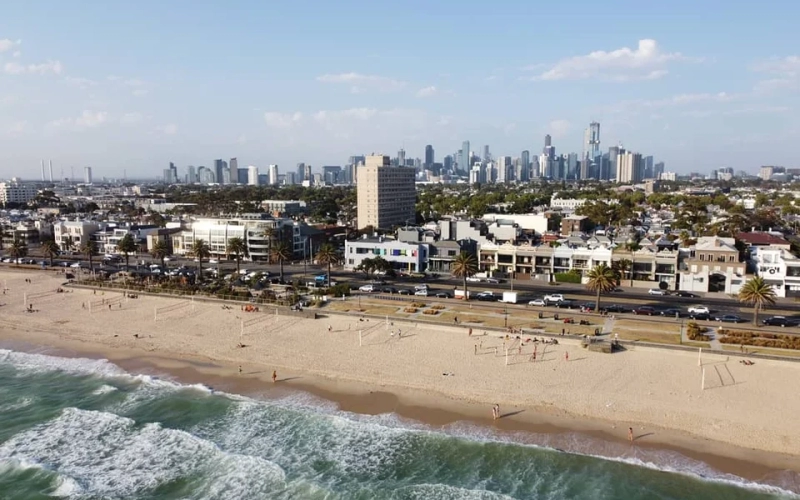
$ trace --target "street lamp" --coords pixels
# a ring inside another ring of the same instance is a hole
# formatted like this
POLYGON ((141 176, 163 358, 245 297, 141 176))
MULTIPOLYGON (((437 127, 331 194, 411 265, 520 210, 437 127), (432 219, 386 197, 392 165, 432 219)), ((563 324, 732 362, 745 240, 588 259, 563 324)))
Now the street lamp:
POLYGON ((504 327, 507 328, 507 321, 508 315, 507 306, 504 306, 504 327))

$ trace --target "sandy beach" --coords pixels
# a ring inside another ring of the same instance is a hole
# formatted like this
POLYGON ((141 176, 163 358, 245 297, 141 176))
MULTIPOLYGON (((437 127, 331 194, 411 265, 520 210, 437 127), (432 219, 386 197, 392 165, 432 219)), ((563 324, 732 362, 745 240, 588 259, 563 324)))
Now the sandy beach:
POLYGON ((63 276, 52 273, 1 271, 0 284, 7 289, 0 299, 0 340, 48 346, 105 357, 128 369, 154 366, 192 381, 211 380, 252 392, 287 387, 302 389, 339 402, 342 409, 367 413, 394 412, 434 424, 466 419, 510 430, 574 429, 624 443, 630 426, 634 428, 635 446, 680 449, 723 469, 751 478, 776 469, 800 470, 800 421, 791 417, 800 413, 800 396, 791 383, 800 376, 800 363, 760 360, 750 367, 721 355, 703 355, 700 367, 697 353, 637 347, 612 355, 588 352, 573 341, 565 340, 554 346, 509 339, 476 329, 470 337, 465 327, 438 327, 410 322, 365 320, 338 314, 315 320, 274 315, 267 307, 256 314, 205 302, 146 296, 125 300, 119 293, 67 288, 65 293, 52 293, 63 283, 63 276), (500 404, 503 419, 491 421, 491 405, 500 404), (271 384, 272 370, 277 370, 279 384, 271 384), (36 312, 26 312, 25 295, 36 312), (705 390, 700 390, 703 367, 705 371, 705 390), (154 308, 166 308, 154 316, 154 308), (508 365, 504 348, 509 347, 508 365))

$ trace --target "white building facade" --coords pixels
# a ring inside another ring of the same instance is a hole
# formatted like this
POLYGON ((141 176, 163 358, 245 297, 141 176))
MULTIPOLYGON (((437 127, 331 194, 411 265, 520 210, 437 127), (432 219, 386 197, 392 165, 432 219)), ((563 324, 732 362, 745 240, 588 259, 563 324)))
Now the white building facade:
POLYGON ((766 283, 772 286, 777 296, 782 298, 800 296, 800 260, 785 249, 768 247, 757 247, 752 249, 751 257, 755 268, 756 275, 762 277, 766 283))
POLYGON ((364 238, 345 242, 344 268, 351 270, 358 268, 365 259, 380 257, 393 264, 395 269, 413 272, 421 272, 426 270, 429 251, 428 243, 408 243, 395 240, 388 240, 380 237, 378 238, 364 238))

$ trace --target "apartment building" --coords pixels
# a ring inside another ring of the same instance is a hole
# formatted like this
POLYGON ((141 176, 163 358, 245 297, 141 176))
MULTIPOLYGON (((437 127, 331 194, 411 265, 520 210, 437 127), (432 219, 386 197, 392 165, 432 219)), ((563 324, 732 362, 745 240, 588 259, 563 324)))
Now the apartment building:
POLYGON ((739 251, 736 247, 735 239, 710 236, 698 238, 697 243, 690 248, 689 253, 683 260, 680 271, 680 290, 692 292, 720 292, 728 294, 737 294, 746 280, 746 264, 740 261, 739 251))
POLYGON ((403 167, 392 167, 389 156, 380 155, 366 156, 365 165, 357 169, 357 196, 358 202, 357 213, 359 230, 368 227, 384 229, 414 222, 416 197, 415 182, 415 169, 403 167))
POLYGON ((369 237, 365 234, 361 239, 345 241, 344 268, 351 270, 358 268, 366 258, 380 257, 392 263, 395 269, 411 272, 421 272, 426 270, 430 244, 421 242, 406 242, 380 237, 369 237))
POLYGON ((53 226, 54 239, 60 250, 65 251, 71 251, 78 250, 84 242, 92 238, 93 235, 102 228, 105 228, 105 224, 92 221, 57 221, 53 226))
POLYGON ((751 259, 755 269, 755 274, 763 278, 766 283, 772 286, 778 297, 800 297, 800 260, 785 248, 777 247, 762 246, 751 249, 751 259))
POLYGON ((23 183, 13 180, 8 182, 0 182, 0 205, 4 205, 11 203, 23 204, 35 198, 37 193, 36 187, 32 184, 23 183))

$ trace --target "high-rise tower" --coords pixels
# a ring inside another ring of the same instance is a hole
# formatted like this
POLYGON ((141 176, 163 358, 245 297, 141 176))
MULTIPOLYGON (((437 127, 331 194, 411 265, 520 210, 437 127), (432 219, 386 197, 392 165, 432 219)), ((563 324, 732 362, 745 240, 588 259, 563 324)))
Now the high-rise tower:
POLYGON ((470 141, 465 141, 462 143, 461 156, 458 160, 459 165, 459 169, 464 172, 469 172, 471 165, 470 166, 471 160, 470 141))
POLYGON ((596 159, 600 154, 599 146, 600 144, 600 124, 597 122, 591 122, 585 132, 584 145, 584 151, 581 166, 581 172, 580 179, 588 179, 592 175, 592 166, 596 159))

